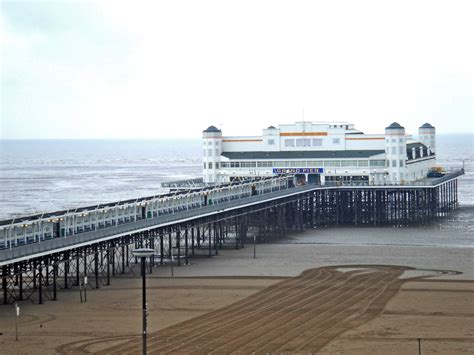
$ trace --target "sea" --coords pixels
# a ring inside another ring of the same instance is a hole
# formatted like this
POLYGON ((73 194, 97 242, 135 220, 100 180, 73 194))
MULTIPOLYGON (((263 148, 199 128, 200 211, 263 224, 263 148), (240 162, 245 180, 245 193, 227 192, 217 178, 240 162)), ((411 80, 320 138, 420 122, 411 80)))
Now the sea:
MULTIPOLYGON (((0 140, 0 220, 50 211, 61 210, 84 206, 154 195, 164 192, 160 184, 166 181, 200 177, 202 172, 202 144, 200 139, 159 139, 155 140, 0 140)), ((464 166, 466 174, 459 178, 459 202, 464 211, 474 211, 474 155, 473 150, 474 134, 458 134, 448 135, 438 134, 437 139, 437 163, 449 169, 464 166)))

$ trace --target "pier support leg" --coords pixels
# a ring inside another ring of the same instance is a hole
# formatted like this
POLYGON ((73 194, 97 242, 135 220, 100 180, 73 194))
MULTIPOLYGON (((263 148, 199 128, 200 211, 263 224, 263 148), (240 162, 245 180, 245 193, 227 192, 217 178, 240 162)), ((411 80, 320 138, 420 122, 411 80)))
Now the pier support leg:
POLYGON ((124 243, 121 247, 122 264, 121 273, 124 274, 125 272, 125 246, 124 243))
POLYGON ((106 268, 106 272, 107 278, 106 285, 110 285, 110 262, 111 262, 110 258, 111 252, 111 248, 109 247, 106 251, 106 257, 107 261, 106 268))
POLYGON ((238 222, 238 218, 237 220, 236 218, 234 227, 235 243, 235 249, 239 249, 239 233, 238 222))
POLYGON ((211 242, 212 238, 211 237, 211 233, 212 229, 211 228, 211 224, 208 224, 208 257, 211 257, 212 255, 212 247, 211 242))
POLYGON ((41 266, 38 268, 38 272, 39 290, 38 288, 39 296, 39 304, 43 304, 43 270, 41 266))
POLYGON ((67 289, 68 289, 68 283, 69 265, 70 261, 69 260, 69 253, 67 254, 66 255, 66 260, 64 262, 64 288, 67 289))
POLYGON ((197 247, 200 248, 201 246, 201 236, 200 232, 201 232, 199 225, 197 228, 197 247))
MULTIPOLYGON (((214 222, 213 225, 214 244, 215 254, 217 257, 218 253, 218 245, 217 241, 218 237, 218 230, 217 226, 218 226, 216 222, 214 222)), ((211 238, 211 235, 210 236, 211 238)))
POLYGON ((80 259, 79 252, 76 252, 76 285, 80 286, 80 259))
POLYGON ((58 265, 57 260, 54 260, 53 265, 53 300, 56 301, 57 299, 57 283, 58 265))
POLYGON ((45 261, 45 269, 46 267, 45 274, 45 286, 49 286, 49 262, 47 258, 45 261))
POLYGON ((160 265, 163 265, 164 263, 164 241, 163 230, 160 230, 159 234, 160 242, 160 265))
MULTIPOLYGON (((126 265, 128 268, 130 259, 129 250, 129 244, 127 244, 125 248, 126 250, 126 265)), ((135 263, 137 263, 137 260, 135 260, 135 263)))
POLYGON ((22 301, 23 299, 23 266, 21 263, 19 266, 19 300, 22 301))
POLYGON ((188 265, 188 229, 186 226, 185 233, 185 265, 188 265))
MULTIPOLYGON (((83 276, 84 278, 88 276, 87 267, 87 252, 88 251, 84 250, 84 267, 83 272, 84 272, 83 276)), ((83 286, 87 287, 86 285, 83 286)))
POLYGON ((115 275, 115 260, 116 250, 116 246, 114 242, 112 249, 109 249, 109 254, 110 252, 112 253, 111 256, 112 271, 112 275, 115 275))
POLYGON ((172 232, 170 227, 168 238, 168 256, 171 261, 172 251, 172 232))
POLYGON ((180 230, 177 230, 176 235, 176 246, 177 250, 178 266, 181 266, 181 252, 180 243, 181 235, 180 230))
MULTIPOLYGON (((2 268, 2 280, 3 298, 3 304, 7 304, 8 302, 7 283, 7 268, 8 267, 4 266, 2 268)), ((34 271, 35 273, 35 270, 34 271)))
POLYGON ((94 264, 95 282, 95 288, 98 289, 99 287, 99 255, 96 247, 95 249, 94 260, 94 264))

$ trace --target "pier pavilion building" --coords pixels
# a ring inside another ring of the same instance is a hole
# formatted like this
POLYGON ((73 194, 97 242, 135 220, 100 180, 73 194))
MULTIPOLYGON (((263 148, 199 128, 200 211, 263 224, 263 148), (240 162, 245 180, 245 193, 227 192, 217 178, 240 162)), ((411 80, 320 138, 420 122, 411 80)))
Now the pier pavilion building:
POLYGON ((289 174, 296 175, 300 182, 323 184, 329 181, 363 181, 374 185, 410 183, 425 178, 428 172, 436 164, 436 143, 435 128, 428 122, 419 127, 419 139, 415 140, 411 135, 407 135, 404 128, 399 123, 395 122, 387 126, 383 134, 366 134, 355 128, 354 124, 346 122, 296 122, 292 124, 282 124, 277 127, 271 126, 263 130, 261 136, 223 136, 222 131, 213 125, 203 131, 203 179, 205 183, 217 183, 226 182, 245 177, 265 177, 289 174))

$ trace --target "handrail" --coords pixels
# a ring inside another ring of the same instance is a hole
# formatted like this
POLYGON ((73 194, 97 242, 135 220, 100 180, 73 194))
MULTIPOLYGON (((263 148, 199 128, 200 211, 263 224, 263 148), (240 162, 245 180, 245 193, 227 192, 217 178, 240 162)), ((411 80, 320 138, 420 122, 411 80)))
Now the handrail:
POLYGON ((326 182, 324 186, 318 185, 292 186, 294 187, 282 186, 277 189, 268 189, 256 195, 246 193, 234 199, 225 197, 211 205, 203 206, 195 206, 182 211, 174 211, 171 213, 138 220, 122 224, 80 233, 72 235, 45 240, 41 242, 35 242, 13 247, 14 248, 0 250, 0 262, 11 259, 29 255, 36 253, 54 250, 59 248, 68 247, 87 242, 96 242, 101 239, 135 231, 168 224, 176 223, 180 221, 198 218, 211 214, 219 213, 225 210, 241 208, 250 204, 263 202, 270 199, 280 198, 289 195, 299 194, 311 190, 333 188, 343 188, 351 186, 370 187, 378 188, 385 187, 429 187, 437 185, 464 174, 464 170, 462 169, 439 178, 432 178, 432 181, 424 181, 417 184, 411 184, 369 185, 369 182, 360 181, 344 182, 326 182))
POLYGON ((227 210, 240 208, 247 205, 281 197, 314 189, 320 188, 319 186, 313 185, 301 187, 294 187, 290 188, 258 195, 250 196, 244 199, 235 200, 223 203, 188 210, 171 214, 154 217, 116 226, 82 233, 66 237, 61 237, 19 246, 9 249, 0 250, 0 264, 5 261, 17 258, 54 250, 66 247, 71 247, 83 243, 91 242, 92 244, 109 237, 115 238, 116 236, 143 229, 149 229, 178 222, 184 220, 199 218, 211 214, 215 214, 227 210))
POLYGON ((435 186, 444 182, 462 175, 465 173, 462 167, 461 169, 451 170, 447 172, 444 176, 437 178, 426 178, 418 181, 408 182, 388 181, 390 180, 382 181, 353 180, 349 181, 329 181, 325 183, 325 186, 383 186, 388 187, 392 186, 413 187, 422 187, 435 186))

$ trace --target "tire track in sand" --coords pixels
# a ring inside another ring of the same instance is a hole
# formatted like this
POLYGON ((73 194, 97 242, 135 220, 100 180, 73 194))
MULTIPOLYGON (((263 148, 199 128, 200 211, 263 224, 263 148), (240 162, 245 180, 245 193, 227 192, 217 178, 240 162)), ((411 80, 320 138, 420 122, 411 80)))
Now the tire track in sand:
MULTIPOLYGON (((420 277, 399 279, 404 270, 414 270, 408 267, 394 266, 353 266, 338 266, 307 270, 297 277, 280 282, 254 294, 243 300, 223 308, 175 325, 149 335, 148 347, 149 353, 157 354, 174 353, 237 353, 241 354, 258 353, 272 353, 315 352, 343 332, 359 325, 377 316, 391 297, 396 294, 403 283, 420 277), (345 272, 344 268, 351 270, 345 272)), ((135 339, 99 352, 103 354, 128 353, 139 353, 141 348, 141 339, 135 339)))
MULTIPOLYGON (((222 309, 216 310, 194 318, 186 322, 183 322, 160 331, 160 336, 166 332, 167 336, 171 339, 178 328, 182 334, 188 329, 196 335, 196 327, 201 327, 202 323, 209 319, 209 324, 215 321, 216 315, 221 316, 227 316, 231 321, 235 315, 237 309, 247 303, 252 303, 255 296, 255 294, 222 309)), ((107 341, 112 338, 132 338, 130 337, 111 337, 107 336, 98 338, 86 339, 62 345, 56 349, 59 353, 63 354, 71 352, 79 353, 86 352, 86 348, 102 341, 107 341)), ((298 287, 302 286, 301 281, 295 278, 287 278, 288 285, 280 285, 281 283, 274 284, 260 291, 262 296, 268 294, 273 298, 278 297, 282 290, 287 289, 287 286, 298 287)), ((141 337, 133 337, 133 339, 123 345, 113 346, 105 351, 105 353, 113 354, 116 353, 126 354, 128 350, 132 354, 136 353, 136 349, 141 348, 141 337)), ((330 273, 322 269, 313 269, 303 272, 303 274, 309 274, 316 278, 320 279, 321 275, 326 274, 326 279, 330 273)), ((264 297, 257 297, 261 302, 265 302, 264 297)), ((210 329, 204 329, 205 333, 210 329)))
POLYGON ((238 350, 245 353, 250 349, 259 349, 267 343, 274 341, 285 343, 288 340, 292 339, 292 334, 296 331, 297 333, 306 327, 307 322, 318 320, 317 315, 326 309, 330 309, 331 304, 339 303, 344 294, 350 290, 340 292, 342 286, 350 280, 357 279, 360 284, 357 288, 364 288, 364 283, 372 282, 375 278, 375 273, 365 274, 360 278, 354 271, 349 275, 340 272, 337 283, 320 292, 314 293, 308 297, 302 294, 300 301, 285 308, 281 309, 275 309, 271 316, 257 320, 247 327, 248 331, 246 335, 235 340, 229 337, 226 345, 216 348, 212 345, 206 351, 223 351, 228 353, 238 350))
MULTIPOLYGON (((299 312, 307 307, 308 300, 319 297, 324 294, 326 294, 334 287, 330 284, 336 282, 343 283, 346 276, 342 273, 338 273, 333 275, 326 283, 312 287, 306 289, 298 292, 292 292, 290 297, 283 302, 275 303, 264 309, 253 313, 243 322, 233 324, 234 331, 229 332, 222 328, 219 333, 214 333, 212 339, 208 342, 197 344, 191 344, 187 347, 179 348, 179 351, 191 353, 196 350, 208 352, 218 349, 220 344, 226 344, 223 351, 229 353, 233 349, 238 349, 246 346, 250 342, 260 335, 285 324, 288 320, 288 315, 294 312, 299 312)), ((354 277, 358 271, 351 271, 347 277, 354 277)))
MULTIPOLYGON (((249 306, 254 307, 262 306, 268 302, 272 304, 281 297, 283 293, 287 292, 287 289, 302 288, 313 279, 318 279, 320 283, 329 278, 330 274, 328 271, 321 269, 312 269, 304 273, 310 276, 305 282, 293 278, 287 280, 289 284, 283 284, 279 283, 271 286, 257 293, 224 308, 197 317, 185 322, 172 326, 160 331, 159 342, 164 341, 169 348, 176 343, 180 343, 182 338, 196 338, 201 335, 205 335, 227 323, 236 321, 242 314, 242 310, 249 306), (202 329, 202 332, 196 331, 196 329, 202 329)), ((135 353, 136 345, 130 343, 128 348, 115 349, 123 353, 135 353)), ((153 347, 158 345, 151 340, 149 348, 153 352, 153 347)), ((139 340, 136 344, 141 344, 139 340)))

